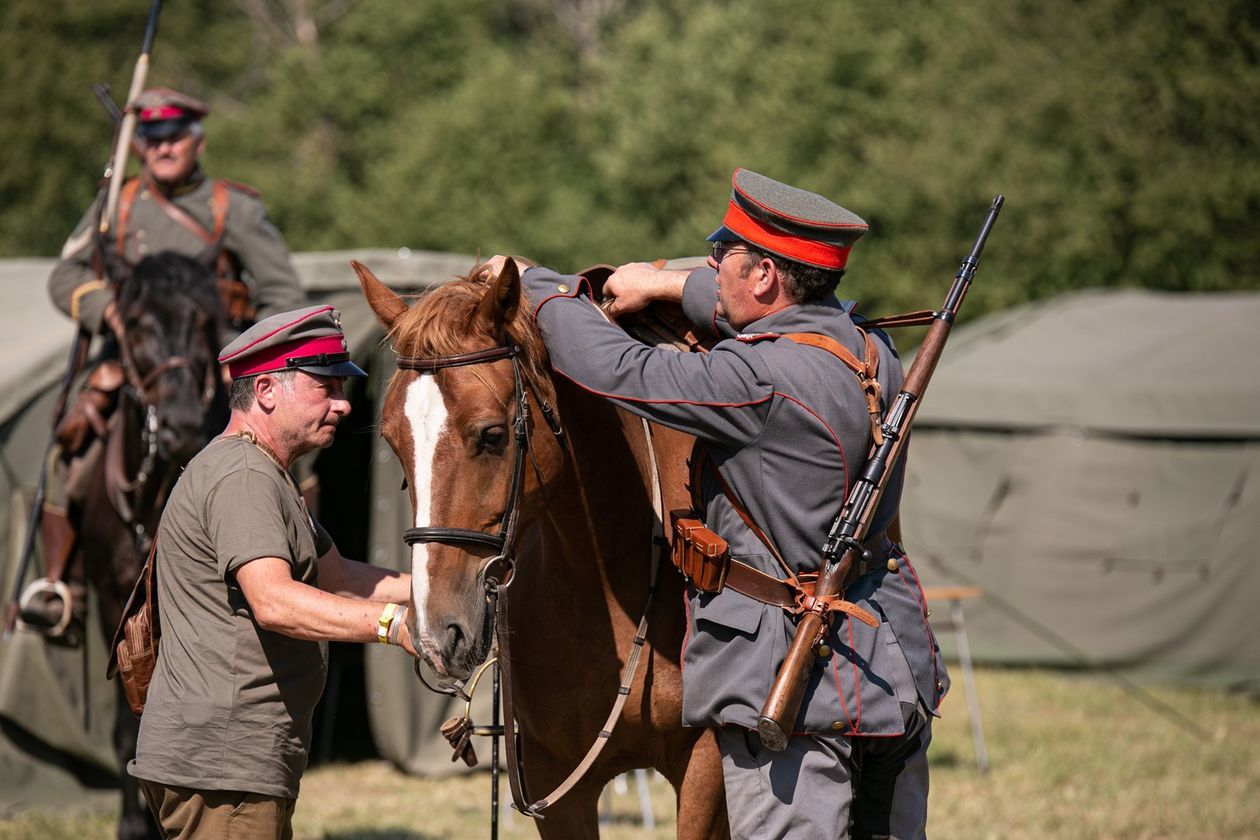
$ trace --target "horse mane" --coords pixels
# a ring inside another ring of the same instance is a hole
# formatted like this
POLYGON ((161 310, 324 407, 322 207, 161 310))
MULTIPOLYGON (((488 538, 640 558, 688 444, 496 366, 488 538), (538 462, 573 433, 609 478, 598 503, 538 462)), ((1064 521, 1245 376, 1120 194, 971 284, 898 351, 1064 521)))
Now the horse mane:
POLYGON ((117 294, 119 309, 125 312, 137 305, 154 312, 181 312, 190 307, 213 316, 216 326, 222 321, 222 310, 215 276, 211 270, 196 259, 170 251, 163 251, 145 257, 138 262, 127 276, 121 277, 117 294))
MULTIPOLYGON (((420 295, 409 309, 401 314, 387 336, 399 354, 417 357, 430 357, 450 355, 497 346, 502 340, 477 326, 476 317, 478 306, 496 278, 486 265, 478 265, 465 276, 455 278, 420 295), (484 339, 470 346, 470 338, 484 339)), ((532 309, 523 295, 510 321, 504 325, 507 341, 520 345, 523 350, 520 358, 524 374, 541 398, 555 405, 554 387, 550 375, 544 342, 532 320, 532 309)))

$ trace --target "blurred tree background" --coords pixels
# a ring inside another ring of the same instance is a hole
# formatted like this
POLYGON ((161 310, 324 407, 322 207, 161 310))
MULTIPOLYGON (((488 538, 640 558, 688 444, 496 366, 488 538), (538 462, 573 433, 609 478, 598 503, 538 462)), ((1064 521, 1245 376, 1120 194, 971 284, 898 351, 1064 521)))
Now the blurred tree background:
MULTIPOLYGON (((698 254, 724 211, 732 169, 742 166, 831 197, 870 221, 871 232, 855 253, 844 291, 875 314, 937 305, 996 192, 1009 198, 966 312, 970 315, 1084 286, 1141 286, 1173 290, 1260 289, 1260 5, 1242 0, 1066 0, 1052 4, 1023 0, 239 0, 169 0, 162 13, 149 81, 185 90, 209 102, 207 170, 258 187, 293 250, 405 246, 446 251, 523 254, 566 270, 592 263, 698 254)), ((0 255, 54 255, 88 204, 108 153, 112 130, 90 87, 100 80, 124 97, 150 5, 145 0, 6 0, 0 12, 0 255)))

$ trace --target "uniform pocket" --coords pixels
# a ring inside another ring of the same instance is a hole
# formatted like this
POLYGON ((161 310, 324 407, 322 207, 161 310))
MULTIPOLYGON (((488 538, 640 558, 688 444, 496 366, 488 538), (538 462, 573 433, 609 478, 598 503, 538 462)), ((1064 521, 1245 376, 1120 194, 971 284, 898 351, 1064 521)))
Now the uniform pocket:
POLYGON ((695 610, 695 619, 698 626, 717 636, 731 636, 737 633, 750 637, 756 636, 764 616, 766 606, 746 596, 729 589, 714 595, 701 595, 697 600, 695 610))

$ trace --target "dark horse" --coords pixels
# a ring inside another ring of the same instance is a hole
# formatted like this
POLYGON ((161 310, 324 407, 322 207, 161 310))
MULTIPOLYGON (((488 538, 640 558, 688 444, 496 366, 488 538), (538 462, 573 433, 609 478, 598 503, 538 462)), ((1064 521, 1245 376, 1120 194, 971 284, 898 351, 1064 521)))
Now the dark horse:
MULTIPOLYGON (((88 579, 96 590, 102 636, 111 639, 156 529, 162 508, 183 466, 227 423, 227 393, 216 362, 222 319, 215 277, 199 261, 166 251, 143 259, 118 283, 115 300, 125 328, 117 349, 126 374, 117 407, 110 420, 103 454, 95 458, 79 492, 71 498, 69 513, 78 533, 88 579)), ((133 778, 127 773, 126 764, 134 756, 139 724, 117 682, 114 742, 122 788, 122 809, 118 829, 119 838, 159 836, 133 778)))
MULTIPOLYGON (((362 266, 355 264, 369 304, 387 331, 401 362, 382 407, 381 431, 404 466, 418 530, 494 533, 508 512, 520 517, 513 578, 498 596, 508 600, 510 656, 514 714, 521 732, 526 787, 537 797, 558 786, 581 761, 612 710, 649 592, 654 549, 653 457, 642 421, 548 372, 546 351, 521 294, 517 269, 510 263, 497 278, 484 268, 433 290, 411 308, 362 266), (516 361, 500 355, 470 363, 431 365, 435 358, 519 345, 516 361), (513 421, 529 419, 527 459, 514 439, 513 421), (564 434, 558 436, 540 419, 544 403, 554 407, 564 434), (514 475, 522 472, 518 494, 513 492, 514 475)), ((573 790, 545 811, 537 829, 544 838, 597 838, 597 800, 607 781, 632 768, 653 767, 669 780, 677 794, 678 838, 714 838, 728 835, 720 758, 712 731, 681 726, 681 652, 686 628, 682 579, 665 560, 650 611, 646 653, 607 746, 573 790)), ((423 657, 438 675, 450 680, 466 679, 489 650, 494 615, 488 611, 483 577, 494 547, 437 537, 412 547, 413 595, 411 632, 423 657)), ((686 461, 693 439, 655 426, 650 432, 667 510, 686 506, 686 461)))

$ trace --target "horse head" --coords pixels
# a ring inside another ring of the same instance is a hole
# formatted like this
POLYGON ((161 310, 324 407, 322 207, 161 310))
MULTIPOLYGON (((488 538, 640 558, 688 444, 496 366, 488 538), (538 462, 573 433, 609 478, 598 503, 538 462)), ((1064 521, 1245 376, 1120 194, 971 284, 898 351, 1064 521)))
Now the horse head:
POLYGON ((413 576, 412 635, 422 656, 440 677, 464 679, 489 653, 493 628, 492 596, 496 580, 510 565, 518 528, 537 516, 544 490, 562 469, 566 455, 552 407, 555 399, 544 347, 521 293, 518 268, 510 261, 497 276, 486 266, 477 267, 467 276, 434 288, 411 306, 384 285, 364 265, 354 263, 369 304, 386 329, 399 359, 399 370, 389 384, 381 413, 381 433, 402 464, 416 523, 408 532, 413 576))
POLYGON ((221 426, 226 414, 226 398, 216 359, 223 322, 215 278, 208 268, 196 260, 169 251, 144 257, 118 284, 116 300, 124 330, 118 341, 127 383, 125 392, 134 408, 145 414, 141 450, 174 465, 184 465, 221 426))

